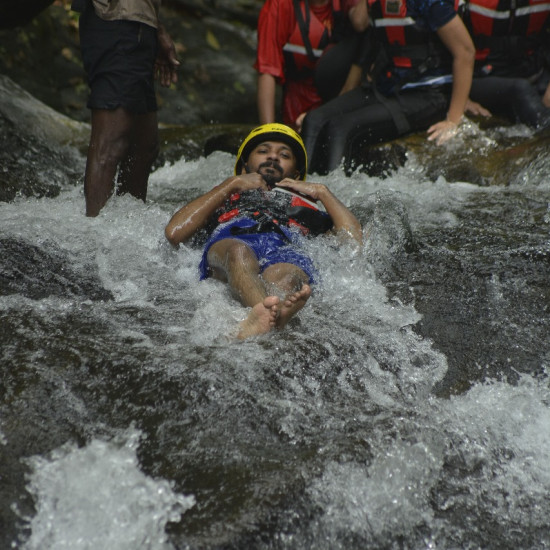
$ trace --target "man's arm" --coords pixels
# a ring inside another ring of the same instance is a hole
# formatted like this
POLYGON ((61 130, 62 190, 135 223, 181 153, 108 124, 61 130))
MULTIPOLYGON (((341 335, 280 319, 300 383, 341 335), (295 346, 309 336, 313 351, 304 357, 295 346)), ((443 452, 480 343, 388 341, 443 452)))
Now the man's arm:
POLYGON ((165 236, 172 245, 176 246, 188 240, 200 229, 205 225, 212 214, 234 193, 256 188, 267 189, 265 182, 258 173, 230 177, 207 193, 195 199, 183 207, 174 214, 165 229, 165 236))
POLYGON ((298 181, 289 178, 285 178, 280 182, 275 185, 290 189, 319 201, 323 204, 327 213, 331 218, 333 222, 333 230, 339 234, 344 234, 356 240, 358 244, 362 244, 362 229, 361 225, 355 216, 325 185, 321 184, 298 181))
POLYGON ((454 135, 463 115, 470 91, 472 81, 475 55, 475 48, 469 34, 460 17, 456 16, 436 31, 438 36, 453 56, 453 80, 451 98, 446 120, 434 124, 428 130, 428 140, 435 140, 438 145, 442 144, 454 135))
POLYGON ((277 85, 275 77, 270 74, 264 73, 258 74, 257 89, 257 103, 259 119, 260 124, 275 123, 275 114, 276 92, 277 85))
POLYGON ((369 22, 368 10, 367 5, 367 0, 359 0, 355 6, 350 9, 349 14, 349 18, 355 31, 362 32, 367 29, 369 22))

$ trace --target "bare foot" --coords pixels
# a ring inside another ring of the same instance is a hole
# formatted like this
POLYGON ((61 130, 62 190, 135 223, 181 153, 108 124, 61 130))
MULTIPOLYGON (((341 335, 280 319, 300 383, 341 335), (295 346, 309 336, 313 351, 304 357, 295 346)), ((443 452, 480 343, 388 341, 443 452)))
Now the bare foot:
POLYGON ((268 296, 263 301, 253 306, 247 318, 241 322, 237 338, 241 339, 245 339, 252 336, 266 333, 275 328, 276 323, 279 312, 278 306, 280 301, 277 296, 268 296))
POLYGON ((298 311, 302 309, 311 295, 311 287, 305 283, 301 289, 286 297, 283 303, 279 305, 279 314, 276 320, 276 325, 279 329, 283 328, 298 311))

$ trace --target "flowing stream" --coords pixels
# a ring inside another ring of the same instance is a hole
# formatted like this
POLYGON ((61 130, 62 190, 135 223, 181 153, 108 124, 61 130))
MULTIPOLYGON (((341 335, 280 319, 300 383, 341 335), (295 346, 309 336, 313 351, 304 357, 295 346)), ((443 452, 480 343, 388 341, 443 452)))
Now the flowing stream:
MULTIPOLYGON (((369 234, 361 254, 326 236, 307 244, 323 276, 310 301, 285 330, 242 341, 234 340, 235 326, 246 314, 221 282, 197 280, 198 250, 183 246, 176 252, 164 240, 164 225, 179 206, 228 177, 235 158, 221 151, 195 161, 180 160, 153 172, 147 205, 128 197, 114 197, 97 219, 85 218, 81 184, 66 186, 57 198, 22 198, 0 205, 0 547, 32 549, 358 549, 521 549, 550 548, 550 390, 547 371, 550 363, 550 164, 545 147, 533 163, 510 174, 505 184, 486 186, 431 177, 413 155, 402 168, 382 180, 362 174, 320 176, 357 215, 369 234)), ((461 152, 447 148, 440 160, 442 166, 461 152)), ((473 147, 487 147, 491 136, 483 135, 473 147)))

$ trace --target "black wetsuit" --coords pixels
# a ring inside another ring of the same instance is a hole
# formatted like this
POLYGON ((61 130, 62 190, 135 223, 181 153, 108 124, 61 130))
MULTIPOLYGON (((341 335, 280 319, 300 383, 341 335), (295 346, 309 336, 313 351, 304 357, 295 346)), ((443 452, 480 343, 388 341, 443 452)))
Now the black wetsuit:
MULTIPOLYGON (((366 84, 343 95, 310 112, 305 118, 301 133, 309 159, 309 172, 324 174, 336 168, 344 158, 349 170, 355 148, 397 138, 410 132, 423 130, 446 117, 450 99, 451 89, 449 82, 452 69, 452 59, 448 51, 438 39, 435 31, 457 16, 454 3, 450 0, 406 0, 406 15, 401 21, 413 20, 414 24, 404 23, 405 44, 399 45, 391 43, 383 21, 377 27, 376 10, 383 10, 378 5, 384 3, 384 10, 390 12, 389 0, 369 1, 374 26, 365 53, 365 67, 375 61, 375 85, 366 84), (404 57, 411 58, 410 67, 400 67, 395 60, 404 57), (430 77, 440 77, 436 84, 427 84, 416 88, 411 85, 428 81, 430 77)), ((379 18, 388 18, 387 13, 379 18)))
POLYGON ((473 79, 470 98, 489 110, 492 114, 502 116, 515 123, 523 123, 533 128, 541 130, 550 127, 550 109, 544 106, 541 99, 550 81, 550 74, 545 70, 538 75, 533 82, 525 78, 503 77, 495 76, 477 77, 473 79))
POLYGON ((550 127, 550 110, 542 102, 542 97, 550 81, 550 15, 550 5, 546 2, 533 2, 529 0, 501 0, 496 4, 482 0, 470 0, 465 4, 464 21, 472 36, 477 51, 474 78, 469 98, 479 103, 496 115, 504 116, 513 122, 521 122, 538 129, 550 127))

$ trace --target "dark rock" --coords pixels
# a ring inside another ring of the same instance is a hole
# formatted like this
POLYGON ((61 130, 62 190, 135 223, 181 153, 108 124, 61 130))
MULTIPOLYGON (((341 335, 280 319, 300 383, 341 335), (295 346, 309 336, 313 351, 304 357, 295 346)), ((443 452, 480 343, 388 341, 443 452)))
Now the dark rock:
POLYGON ((348 175, 357 170, 370 175, 387 176, 404 165, 407 159, 407 149, 403 144, 393 143, 384 143, 370 147, 362 147, 353 152, 353 158, 347 163, 346 170, 348 175))
POLYGON ((15 2, 12 0, 0 0, 0 29, 10 29, 18 26, 25 25, 38 15, 42 11, 52 4, 54 0, 19 0, 15 2))
MULTIPOLYGON (((180 1, 163 4, 161 11, 163 23, 174 40, 181 63, 178 83, 169 89, 156 87, 159 106, 159 122, 169 124, 190 125, 217 123, 253 123, 257 120, 256 101, 256 74, 253 68, 256 46, 255 23, 260 3, 238 3, 207 1, 180 1), (239 20, 242 15, 249 24, 239 20), (220 13, 229 19, 221 19, 220 13)), ((89 91, 81 60, 78 31, 78 14, 69 10, 69 3, 57 3, 41 13, 24 27, 0 31, 0 74, 6 75, 35 97, 57 111, 79 121, 89 121, 90 113, 86 106, 89 91)))
POLYGON ((33 197, 54 197, 58 195, 62 185, 66 185, 76 182, 81 174, 75 157, 69 150, 65 150, 56 144, 50 146, 34 137, 22 135, 18 128, 0 113, 0 201, 11 202, 18 196, 33 197))
POLYGON ((75 149, 70 146, 85 147, 89 133, 89 126, 72 120, 48 107, 31 96, 8 78, 0 75, 0 200, 10 202, 17 196, 54 197, 58 195, 61 187, 77 183, 83 172, 82 160, 75 149))
POLYGON ((70 298, 80 298, 94 300, 107 300, 112 299, 111 293, 104 288, 99 280, 98 276, 88 269, 76 270, 74 266, 74 261, 69 258, 68 254, 51 243, 39 246, 20 240, 0 239, 0 295, 20 294, 32 299, 40 299, 50 296, 60 296, 70 298))
POLYGON ((219 124, 203 126, 184 126, 160 127, 161 152, 154 166, 161 166, 168 162, 173 162, 182 158, 193 160, 203 156, 207 156, 216 151, 224 151, 235 155, 243 139, 252 128, 252 125, 238 124, 219 124))

